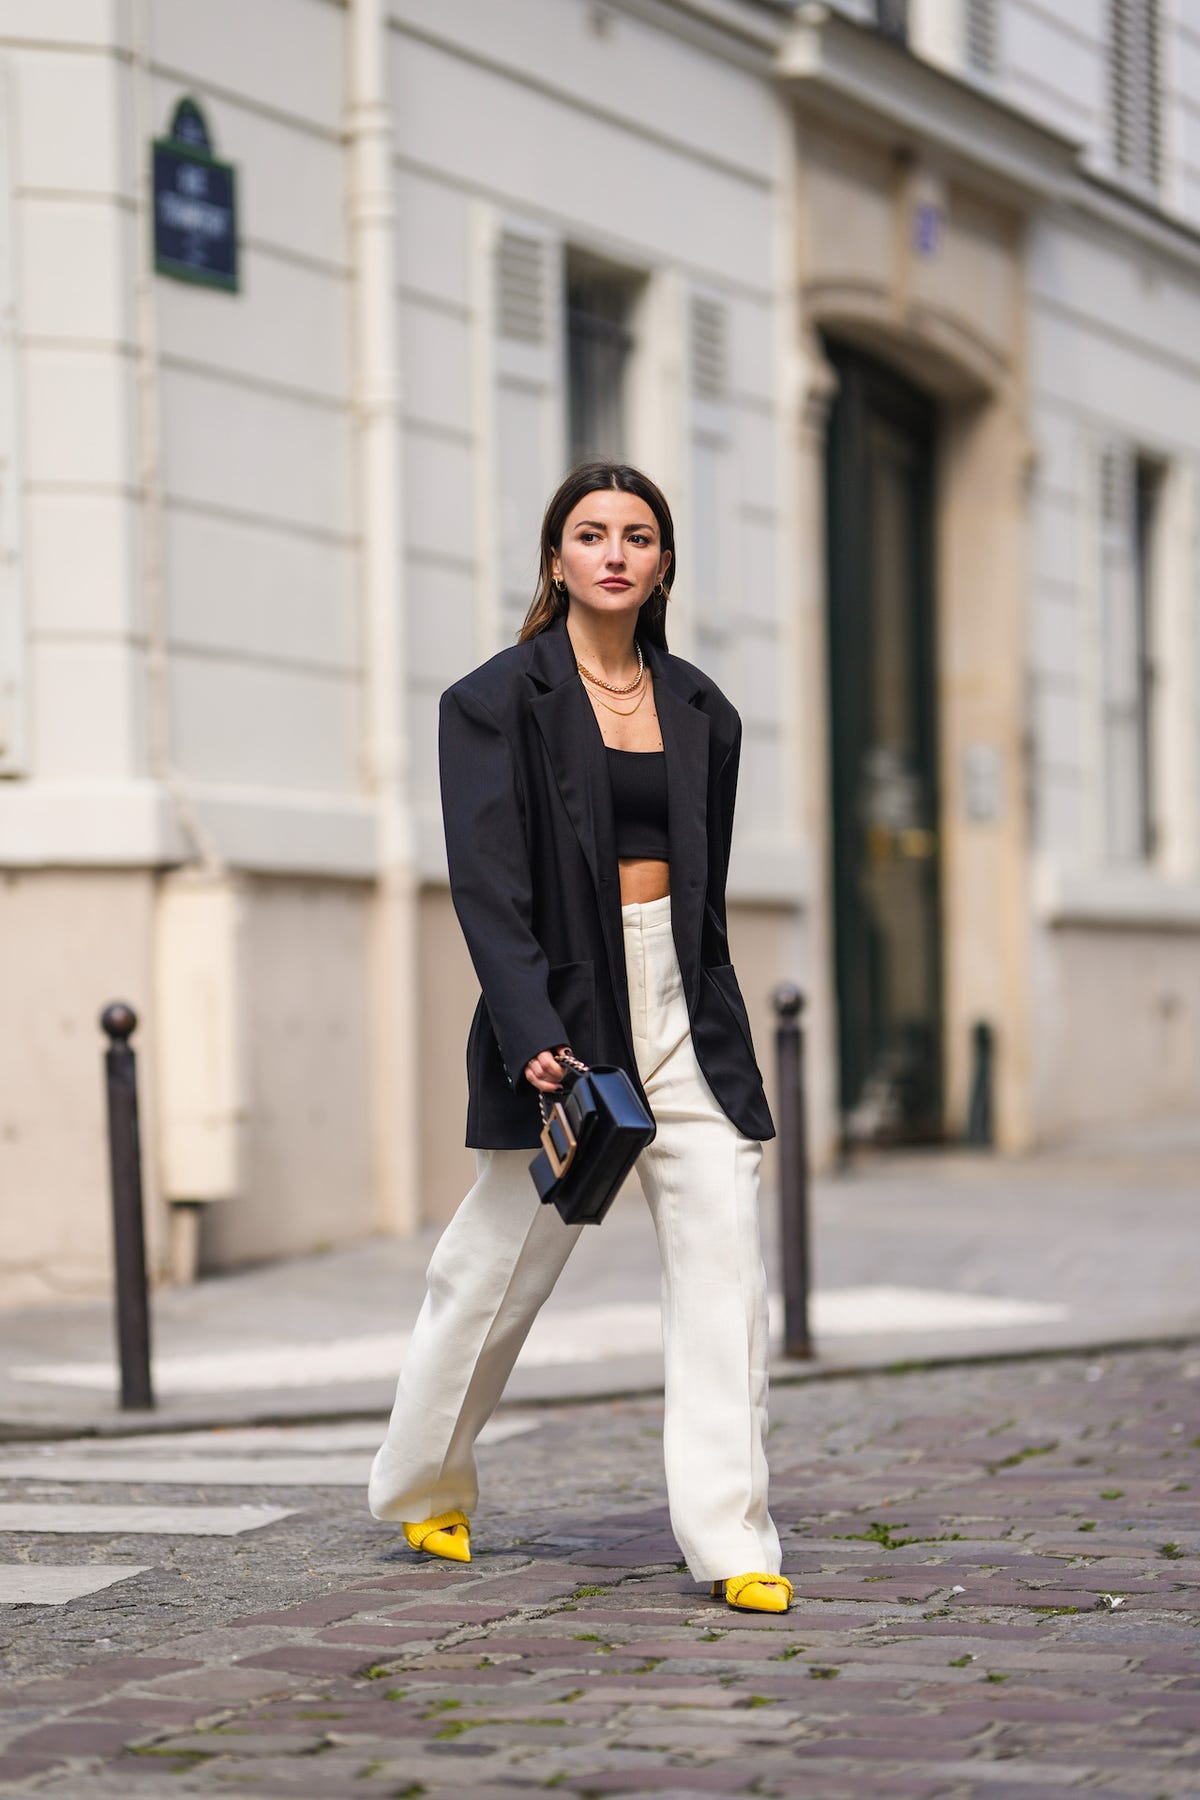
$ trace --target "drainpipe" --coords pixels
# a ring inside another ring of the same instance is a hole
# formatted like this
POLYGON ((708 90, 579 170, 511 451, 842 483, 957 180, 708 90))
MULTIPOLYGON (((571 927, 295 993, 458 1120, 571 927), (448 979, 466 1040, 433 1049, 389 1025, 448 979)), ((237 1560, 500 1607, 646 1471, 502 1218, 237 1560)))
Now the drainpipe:
POLYGON ((350 165, 349 213, 353 275, 354 413, 364 636, 365 758, 367 782, 376 807, 378 863, 371 919, 369 976, 371 1099, 377 1225, 388 1232, 406 1234, 417 1225, 419 1107, 417 1089, 416 920, 417 894, 411 814, 407 802, 406 683, 402 570, 403 540, 400 485, 401 415, 398 359, 392 116, 387 83, 389 32, 386 0, 350 0, 348 138, 350 165))

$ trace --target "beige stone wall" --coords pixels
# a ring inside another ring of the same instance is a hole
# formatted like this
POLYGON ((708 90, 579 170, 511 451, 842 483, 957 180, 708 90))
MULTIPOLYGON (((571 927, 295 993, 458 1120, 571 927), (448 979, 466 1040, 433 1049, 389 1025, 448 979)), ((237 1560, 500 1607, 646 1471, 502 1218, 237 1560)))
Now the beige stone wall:
MULTIPOLYGON (((104 1006, 117 998, 131 1003, 142 1017, 136 1034, 143 1138, 153 1144, 155 1128, 154 1049, 152 997, 153 881, 141 873, 50 871, 0 874, 0 991, 5 999, 0 1046, 0 1306, 34 1305, 105 1290, 111 1277, 111 1238, 103 1060, 106 1041, 97 1022, 104 1006)), ((145 1170, 147 1227, 152 1261, 162 1258, 163 1219, 153 1162, 145 1170)))
POLYGON ((351 883, 252 881, 241 887, 238 956, 211 965, 209 994, 189 1020, 192 1056, 161 1011, 155 945, 161 890, 149 874, 121 872, 39 871, 0 875, 0 992, 4 992, 6 1028, 0 1040, 0 1190, 5 1228, 0 1246, 0 1306, 34 1305, 107 1290, 111 1282, 110 1200, 100 1011, 115 998, 135 1007, 146 1224, 152 1275, 167 1273, 171 1199, 189 1199, 187 1175, 196 1158, 171 1158, 173 1125, 163 1105, 164 1087, 201 1115, 213 1096, 205 1065, 209 1016, 215 1007, 230 1017, 246 1053, 243 1083, 217 1127, 238 1133, 237 1189, 203 1209, 202 1242, 205 1265, 218 1267, 359 1238, 375 1229, 366 1044, 366 888, 351 883))
POLYGON ((419 1067, 421 1136, 419 1166, 419 1218, 422 1223, 441 1223, 450 1217, 474 1179, 474 1157, 464 1146, 467 1099, 465 1056, 468 1029, 479 990, 446 886, 424 888, 419 905, 419 1067))
POLYGON ((201 1241, 204 1266, 223 1267, 274 1256, 306 1252, 364 1237, 377 1228, 372 1167, 368 1041, 368 891, 360 884, 260 879, 247 884, 239 1012, 247 1051, 246 1104, 250 1114, 242 1192, 205 1208, 201 1241))
POLYGON ((1039 1141, 1051 1143, 1098 1129, 1115 1129, 1200 1109, 1200 933, 1148 927, 1115 930, 1102 925, 1067 924, 1038 931, 1035 943, 1037 1026, 1033 1064, 1034 1133, 1039 1141))

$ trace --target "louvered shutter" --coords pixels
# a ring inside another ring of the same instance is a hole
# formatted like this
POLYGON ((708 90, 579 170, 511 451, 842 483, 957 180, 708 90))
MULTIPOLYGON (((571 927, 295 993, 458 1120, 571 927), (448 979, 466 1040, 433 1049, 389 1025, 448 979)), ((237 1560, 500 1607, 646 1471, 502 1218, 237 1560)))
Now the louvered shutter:
POLYGON ((1145 840, 1141 657, 1136 560, 1136 461, 1127 444, 1107 443, 1100 451, 1099 482, 1100 513, 1099 606, 1102 765, 1100 769, 1106 860, 1125 863, 1138 860, 1144 854, 1145 840))
POLYGON ((492 257, 494 404, 493 469, 498 531, 497 647, 512 642, 533 596, 537 580, 539 528, 546 502, 564 473, 562 254, 560 241, 533 222, 504 221, 494 235, 492 257))
POLYGON ((723 669, 724 641, 730 616, 734 575, 735 477, 729 397, 729 319, 727 303, 712 296, 693 292, 689 304, 690 490, 691 533, 689 587, 695 606, 699 658, 721 678, 729 673, 723 669))
POLYGON ((1161 176, 1161 37, 1159 0, 1109 0, 1109 72, 1112 155, 1116 168, 1145 188, 1157 190, 1161 176))
POLYGON ((995 73, 997 65, 997 0, 963 0, 963 60, 966 68, 977 74, 988 75, 995 73))

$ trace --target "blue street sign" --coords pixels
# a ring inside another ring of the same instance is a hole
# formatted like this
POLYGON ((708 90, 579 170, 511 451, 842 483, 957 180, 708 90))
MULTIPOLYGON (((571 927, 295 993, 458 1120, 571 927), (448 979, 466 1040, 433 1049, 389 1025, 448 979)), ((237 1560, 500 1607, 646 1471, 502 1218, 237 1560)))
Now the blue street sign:
POLYGON ((169 137, 153 141, 154 253, 156 271, 175 278, 232 292, 239 291, 235 167, 214 158, 208 127, 197 103, 186 97, 176 107, 169 137))

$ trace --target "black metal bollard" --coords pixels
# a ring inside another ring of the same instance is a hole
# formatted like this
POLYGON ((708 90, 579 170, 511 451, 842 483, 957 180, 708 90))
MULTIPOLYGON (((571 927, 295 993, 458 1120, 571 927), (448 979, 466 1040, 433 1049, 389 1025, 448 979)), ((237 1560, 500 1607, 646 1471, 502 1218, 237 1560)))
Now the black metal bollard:
POLYGON ((784 1300, 784 1347, 787 1357, 805 1359, 815 1356, 808 1320, 809 1273, 808 1162, 804 1083, 804 1061, 801 1016, 805 1002, 802 992, 792 983, 781 983, 772 996, 777 1017, 776 1046, 777 1055, 781 1253, 784 1300))
POLYGON ((977 1021, 972 1028, 973 1049, 971 1086, 969 1095, 966 1140, 970 1145, 987 1148, 992 1146, 994 1141, 993 1112, 993 1099, 995 1052, 995 1035, 992 1027, 987 1021, 977 1021))
POLYGON ((128 1041, 138 1024, 133 1008, 118 1002, 106 1007, 99 1022, 110 1041, 105 1056, 117 1305, 117 1337, 120 1365, 120 1405, 129 1411, 154 1409, 150 1362, 149 1309, 147 1286, 135 1052, 128 1041))

